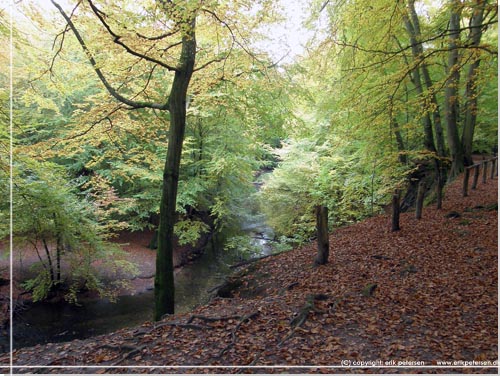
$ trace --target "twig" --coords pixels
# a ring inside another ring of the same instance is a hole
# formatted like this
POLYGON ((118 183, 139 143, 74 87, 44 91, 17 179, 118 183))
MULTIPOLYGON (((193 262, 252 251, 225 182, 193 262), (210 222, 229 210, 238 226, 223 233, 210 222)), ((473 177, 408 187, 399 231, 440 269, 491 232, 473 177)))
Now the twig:
POLYGON ((140 352, 145 348, 148 346, 146 345, 145 345, 138 347, 134 348, 130 351, 122 356, 119 360, 112 364, 112 366, 115 366, 119 364, 128 358, 140 352))
POLYGON ((213 327, 205 325, 200 325, 188 323, 166 322, 168 323, 164 323, 156 325, 153 329, 156 329, 167 326, 172 326, 190 329, 200 330, 209 329, 213 329, 213 327))
POLYGON ((260 313, 257 311, 248 315, 241 317, 241 319, 234 329, 232 330, 231 335, 232 339, 230 343, 220 351, 216 358, 219 358, 236 343, 236 333, 244 322, 253 318, 257 316, 260 313))
POLYGON ((188 319, 187 323, 193 323, 194 319, 199 319, 208 322, 212 322, 225 320, 236 319, 241 319, 242 317, 243 316, 235 315, 231 316, 213 317, 209 317, 201 315, 193 315, 188 319))

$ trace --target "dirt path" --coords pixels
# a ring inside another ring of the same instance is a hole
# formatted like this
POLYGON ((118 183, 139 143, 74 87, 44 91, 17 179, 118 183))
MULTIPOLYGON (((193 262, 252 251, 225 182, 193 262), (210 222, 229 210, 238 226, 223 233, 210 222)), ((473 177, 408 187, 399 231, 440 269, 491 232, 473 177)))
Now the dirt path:
MULTIPOLYGON (((230 298, 218 298, 188 314, 174 315, 157 324, 148 322, 139 327, 124 329, 104 336, 58 344, 50 344, 14 351, 13 360, 19 372, 70 373, 164 373, 242 372, 269 373, 285 371, 280 368, 263 368, 279 365, 309 367, 285 369, 289 372, 342 372, 423 372, 418 368, 375 369, 319 368, 315 366, 337 366, 364 361, 383 362, 422 362, 429 366, 436 366, 438 361, 473 361, 484 364, 498 358, 498 286, 497 179, 482 184, 466 198, 461 198, 461 180, 447 187, 443 210, 425 207, 422 220, 416 221, 412 212, 401 215, 401 232, 390 232, 390 217, 378 216, 335 231, 331 236, 331 263, 314 269, 315 244, 260 261, 242 272, 241 285, 230 298), (124 368, 129 366, 157 368, 124 368), (78 368, 57 368, 72 365, 78 368), (28 370, 21 366, 36 367, 28 370)), ((496 369, 426 368, 424 372, 448 373, 452 372, 495 373, 496 369)), ((0 361, 9 362, 5 355, 0 361)))

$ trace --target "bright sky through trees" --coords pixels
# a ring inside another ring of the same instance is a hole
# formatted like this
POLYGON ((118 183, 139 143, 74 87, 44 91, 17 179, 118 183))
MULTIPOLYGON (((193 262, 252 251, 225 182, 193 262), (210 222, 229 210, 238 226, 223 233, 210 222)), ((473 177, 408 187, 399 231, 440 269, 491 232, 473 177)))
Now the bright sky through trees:
POLYGON ((304 52, 304 46, 308 39, 312 37, 313 33, 311 30, 307 30, 303 25, 308 13, 306 10, 308 6, 308 2, 297 0, 280 0, 280 4, 283 10, 284 21, 269 28, 269 34, 270 40, 262 43, 261 47, 270 53, 274 60, 280 60, 285 63, 291 63, 296 57, 304 52))
MULTIPOLYGON (((278 0, 283 11, 282 16, 285 18, 280 22, 272 26, 268 26, 264 29, 265 33, 268 37, 266 41, 261 41, 254 43, 258 48, 268 52, 274 61, 280 60, 280 63, 290 63, 294 61, 297 56, 301 55, 304 51, 304 47, 307 42, 314 34, 314 32, 304 27, 303 24, 308 14, 309 2, 297 0, 278 0)), ((43 10, 45 14, 51 14, 56 12, 56 11, 50 0, 30 0, 24 3, 31 3, 43 10)), ((19 11, 14 2, 13 11, 13 18, 19 20, 24 17, 19 11)), ((8 10, 11 0, 0 0, 0 10, 8 10)), ((62 0, 58 2, 65 8, 70 7, 71 1, 66 0, 62 0)))

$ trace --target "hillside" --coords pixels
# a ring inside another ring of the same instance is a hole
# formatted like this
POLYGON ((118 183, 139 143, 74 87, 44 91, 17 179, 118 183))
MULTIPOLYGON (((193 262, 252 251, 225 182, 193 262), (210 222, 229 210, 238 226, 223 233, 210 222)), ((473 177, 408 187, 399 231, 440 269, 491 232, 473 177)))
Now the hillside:
MULTIPOLYGON (((287 253, 264 259, 240 270, 233 279, 238 287, 224 298, 219 297, 187 314, 169 316, 159 323, 146 322, 141 326, 90 339, 20 349, 13 353, 14 365, 35 367, 16 369, 20 372, 63 373, 212 373, 219 372, 270 373, 283 371, 279 366, 296 366, 285 371, 304 373, 366 372, 409 373, 423 372, 496 373, 495 368, 337 368, 341 365, 355 365, 357 361, 390 362, 412 361, 435 367, 439 361, 492 361, 498 358, 498 241, 497 180, 489 180, 466 198, 461 197, 461 179, 447 187, 443 209, 438 211, 431 206, 424 209, 422 221, 415 220, 413 212, 402 214, 400 232, 390 233, 390 218, 386 215, 377 216, 351 226, 335 230, 330 237, 330 261, 328 265, 314 268, 312 264, 316 250, 313 243, 287 253), (140 368, 140 366, 181 366, 181 368, 140 368), (89 364, 96 367, 77 367, 89 364)), ((5 355, 0 360, 7 365, 10 359, 5 355)))

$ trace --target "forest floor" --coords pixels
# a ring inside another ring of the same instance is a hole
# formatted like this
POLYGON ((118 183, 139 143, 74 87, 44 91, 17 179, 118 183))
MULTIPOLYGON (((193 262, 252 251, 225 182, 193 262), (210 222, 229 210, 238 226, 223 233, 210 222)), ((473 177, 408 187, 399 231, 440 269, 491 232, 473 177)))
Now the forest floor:
MULTIPOLYGON (((497 373, 497 368, 438 368, 440 361, 476 361, 478 365, 498 360, 498 194, 497 179, 481 183, 464 199, 461 194, 461 178, 446 188, 443 210, 436 210, 432 205, 424 208, 422 220, 415 220, 413 212, 401 214, 401 231, 390 232, 391 218, 387 215, 380 215, 350 226, 334 230, 330 237, 330 260, 327 265, 314 267, 315 243, 244 266, 231 278, 238 287, 226 298, 218 297, 188 313, 168 316, 161 322, 147 322, 139 326, 92 338, 65 343, 49 344, 15 350, 12 355, 15 372, 26 373, 292 373, 497 373), (363 361, 379 367, 369 369, 363 361), (362 368, 340 368, 358 365, 362 368), (429 368, 414 367, 423 364, 429 368)), ((8 365, 11 359, 7 353, 0 360, 0 364, 8 365)))

